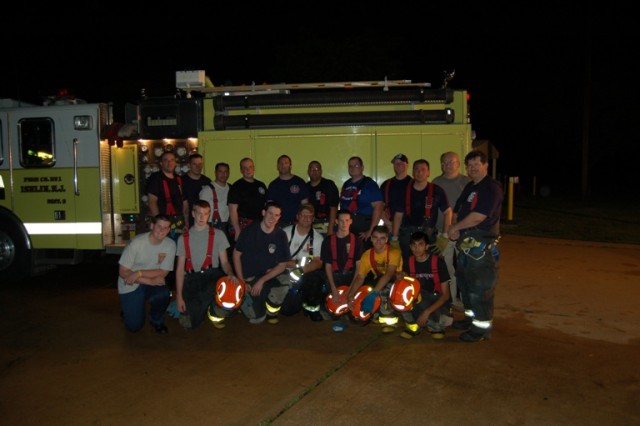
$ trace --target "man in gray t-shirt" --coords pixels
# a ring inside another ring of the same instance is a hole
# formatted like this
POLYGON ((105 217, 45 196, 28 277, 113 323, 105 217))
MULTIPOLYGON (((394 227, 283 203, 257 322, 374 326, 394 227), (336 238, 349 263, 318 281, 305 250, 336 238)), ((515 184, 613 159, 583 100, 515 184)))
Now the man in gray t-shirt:
MULTIPOLYGON (((442 171, 441 175, 433 179, 433 183, 438 185, 445 191, 451 208, 454 208, 457 200, 463 189, 470 180, 468 176, 464 175, 459 172, 460 163, 458 154, 454 152, 446 152, 441 155, 440 160, 442 171)), ((454 260, 455 246, 455 242, 450 240, 443 254, 451 278, 450 285, 450 289, 452 300, 452 306, 461 312, 464 308, 458 292, 455 274, 455 264, 454 260)), ((440 234, 443 230, 442 215, 439 215, 436 226, 440 234)))
POLYGON ((140 234, 133 239, 124 250, 119 260, 118 292, 121 305, 121 314, 126 330, 136 332, 143 328, 146 319, 145 308, 146 302, 150 304, 149 319, 150 323, 159 334, 166 334, 168 330, 164 322, 164 314, 170 301, 170 290, 165 280, 169 272, 173 270, 176 248, 175 242, 167 237, 170 231, 172 222, 168 216, 160 214, 153 217, 149 232, 140 234))

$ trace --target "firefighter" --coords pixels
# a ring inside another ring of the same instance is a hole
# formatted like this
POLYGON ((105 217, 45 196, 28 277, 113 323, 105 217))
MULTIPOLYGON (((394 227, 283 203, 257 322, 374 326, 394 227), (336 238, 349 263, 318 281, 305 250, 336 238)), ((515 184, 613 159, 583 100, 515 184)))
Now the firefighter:
MULTIPOLYGON (((324 263, 325 272, 325 276, 327 280, 327 293, 331 294, 334 300, 342 299, 339 291, 339 287, 346 286, 350 286, 354 279, 359 266, 362 253, 362 240, 349 231, 352 221, 352 213, 348 210, 339 210, 337 213, 337 228, 335 233, 324 239, 322 246, 321 256, 324 263)), ((346 298, 347 293, 343 294, 346 298)))
POLYGON ((282 216, 279 222, 279 226, 283 228, 294 224, 299 206, 309 202, 309 191, 305 181, 300 177, 292 173, 292 163, 291 159, 288 155, 284 154, 278 157, 277 164, 278 176, 268 184, 267 199, 277 201, 282 207, 282 216))
POLYGON ((372 248, 367 250, 362 254, 357 274, 350 286, 348 294, 349 307, 352 313, 356 310, 355 297, 360 287, 364 285, 373 287, 371 291, 360 305, 364 314, 372 312, 373 306, 380 305, 380 312, 374 319, 383 326, 382 333, 393 333, 398 322, 398 316, 388 304, 389 289, 395 280, 397 274, 402 272, 402 256, 400 250, 392 247, 389 243, 389 229, 384 225, 376 225, 371 235, 372 248))
POLYGON ((245 228, 236 242, 233 255, 234 266, 237 277, 246 283, 246 294, 241 309, 243 313, 252 324, 259 324, 267 319, 268 323, 275 324, 279 323, 278 314, 289 288, 278 280, 278 276, 284 272, 291 257, 286 233, 277 224, 280 218, 282 210, 279 204, 273 201, 267 201, 262 211, 263 220, 252 223, 245 228))
POLYGON ((488 160, 486 154, 475 149, 465 156, 465 165, 471 181, 465 187, 457 201, 454 210, 454 223, 448 228, 448 237, 456 242, 459 253, 457 260, 456 275, 465 310, 465 319, 453 322, 453 328, 467 331, 459 336, 460 340, 467 342, 476 342, 488 339, 491 335, 494 306, 494 290, 498 279, 497 265, 499 258, 497 243, 499 238, 503 193, 500 184, 488 175, 488 160))
POLYGON ((211 207, 209 222, 212 226, 223 231, 229 240, 230 246, 227 250, 229 259, 232 260, 233 248, 235 241, 235 237, 231 235, 229 218, 228 197, 231 185, 228 181, 230 174, 230 167, 228 163, 220 162, 215 165, 215 179, 208 185, 202 188, 198 198, 208 201, 211 207))
MULTIPOLYGON (((194 203, 192 215, 194 220, 193 226, 178 238, 176 254, 177 258, 176 267, 176 297, 177 309, 181 312, 180 323, 184 328, 193 329, 200 325, 205 318, 214 298, 216 281, 225 273, 230 280, 235 280, 232 268, 227 256, 227 250, 229 243, 224 233, 209 225, 210 205, 206 200, 199 200, 194 203)), ((224 324, 223 320, 219 321, 212 320, 217 328, 222 328, 224 324)))
POLYGON ((260 222, 262 219, 262 210, 267 200, 267 187, 264 182, 259 180, 254 177, 255 169, 254 161, 250 158, 246 157, 240 160, 240 171, 242 176, 232 184, 229 190, 227 202, 228 202, 229 215, 230 235, 237 241, 241 232, 245 227, 254 222, 260 222))
MULTIPOLYGON (((458 154, 452 151, 442 153, 440 159, 442 174, 434 178, 432 182, 436 185, 440 186, 445 192, 451 208, 453 209, 458 198, 465 186, 470 181, 469 177, 459 172, 460 162, 458 154)), ((439 215, 437 223, 438 234, 438 238, 444 237, 447 244, 441 246, 442 250, 440 255, 444 257, 451 278, 450 283, 450 287, 452 298, 452 307, 459 311, 464 311, 462 301, 459 296, 457 281, 455 275, 455 242, 448 239, 447 229, 450 223, 445 227, 444 215, 439 215)))
POLYGON ((160 162, 160 170, 151 174, 146 182, 146 192, 148 199, 150 215, 153 217, 159 214, 163 214, 169 216, 172 221, 172 228, 170 234, 171 239, 177 240, 178 234, 185 226, 185 220, 184 213, 190 208, 187 200, 183 193, 182 178, 175 173, 176 165, 176 156, 174 152, 170 151, 166 151, 161 155, 160 162))
MULTIPOLYGON (((409 310, 401 314, 405 323, 405 330, 399 335, 407 340, 419 334, 422 329, 427 328, 433 338, 439 340, 444 338, 445 327, 451 325, 452 319, 450 312, 450 306, 451 302, 449 284, 450 278, 445 260, 440 256, 428 252, 429 245, 426 233, 419 231, 410 236, 410 246, 412 254, 402 268, 406 275, 415 279, 419 284, 419 295, 409 310)), ((399 286, 394 285, 394 291, 405 291, 399 286)))
POLYGON ((118 292, 121 305, 121 315, 126 329, 132 332, 138 332, 144 325, 146 316, 145 311, 145 305, 148 300, 150 306, 149 321, 158 334, 166 334, 168 330, 164 322, 164 314, 170 301, 170 290, 165 281, 169 272, 173 270, 175 258, 176 246, 173 240, 166 238, 170 231, 171 221, 166 215, 157 215, 152 218, 149 232, 139 234, 126 246, 119 260, 118 292))
POLYGON ((283 228, 289 240, 289 247, 292 259, 288 262, 286 272, 279 277, 291 286, 283 304, 281 311, 284 315, 293 315, 301 310, 314 321, 319 321, 323 320, 320 310, 323 299, 323 287, 325 280, 322 268, 323 264, 320 255, 323 239, 322 234, 312 227, 315 216, 315 210, 312 204, 307 203, 299 206, 296 216, 296 224, 283 228))
POLYGON ((392 245, 397 248, 400 248, 399 241, 399 232, 402 219, 402 215, 396 215, 395 212, 402 211, 405 205, 407 186, 412 182, 412 178, 408 173, 408 157, 400 152, 392 158, 391 163, 393 164, 394 176, 384 181, 381 186, 381 190, 383 194, 385 206, 384 205, 383 221, 390 231, 390 240, 392 245))
POLYGON ((313 160, 308 165, 308 175, 309 179, 307 183, 310 195, 309 202, 314 205, 315 213, 314 227, 320 231, 324 236, 331 235, 335 232, 336 219, 339 201, 339 191, 334 181, 322 176, 322 166, 319 161, 313 160))
POLYGON ((399 240, 404 262, 412 253, 408 243, 413 232, 422 231, 426 233, 430 244, 435 242, 437 238, 436 225, 439 216, 443 215, 444 227, 443 232, 447 232, 451 219, 452 212, 446 194, 442 188, 428 181, 430 173, 430 166, 428 161, 424 159, 418 159, 413 162, 413 179, 406 188, 405 201, 397 214, 401 217, 399 240))
POLYGON ((353 221, 350 230, 364 242, 365 249, 371 247, 371 236, 374 228, 379 222, 383 215, 384 205, 383 197, 379 187, 375 180, 368 176, 364 176, 364 165, 362 159, 357 156, 351 156, 348 161, 348 172, 351 178, 343 183, 340 193, 340 210, 350 210, 353 215, 353 221))
POLYGON ((200 199, 200 193, 203 187, 207 186, 211 183, 211 179, 202 173, 204 165, 203 156, 198 153, 189 154, 188 163, 189 171, 181 176, 182 182, 182 188, 184 197, 187 201, 189 209, 184 212, 184 216, 187 224, 186 228, 191 227, 194 223, 192 212, 196 201, 200 199))

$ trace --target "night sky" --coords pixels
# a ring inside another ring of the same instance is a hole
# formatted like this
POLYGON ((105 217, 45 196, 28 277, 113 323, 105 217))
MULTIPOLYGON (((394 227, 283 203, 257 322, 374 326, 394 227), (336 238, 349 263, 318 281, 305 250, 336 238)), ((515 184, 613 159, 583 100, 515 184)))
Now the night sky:
POLYGON ((576 2, 512 2, 503 7, 478 5, 461 7, 457 2, 404 6, 403 2, 355 7, 333 2, 266 2, 242 8, 239 0, 232 6, 212 3, 210 11, 164 12, 153 10, 151 3, 108 11, 60 9, 42 16, 29 16, 27 12, 1 16, 4 52, 0 74, 0 96, 38 103, 61 88, 71 88, 77 97, 92 102, 136 103, 143 87, 149 96, 169 96, 175 92, 175 70, 204 69, 214 84, 289 83, 405 79, 441 87, 445 71, 457 71, 449 87, 469 90, 472 125, 478 139, 488 139, 500 152, 497 168, 499 176, 519 176, 525 188, 535 175, 539 185, 549 185, 554 193, 580 193, 582 146, 588 136, 590 193, 640 192, 630 179, 622 179, 620 172, 629 175, 636 161, 633 149, 640 141, 635 125, 639 115, 637 78, 639 74, 636 19, 630 6, 609 2, 605 9, 576 2))

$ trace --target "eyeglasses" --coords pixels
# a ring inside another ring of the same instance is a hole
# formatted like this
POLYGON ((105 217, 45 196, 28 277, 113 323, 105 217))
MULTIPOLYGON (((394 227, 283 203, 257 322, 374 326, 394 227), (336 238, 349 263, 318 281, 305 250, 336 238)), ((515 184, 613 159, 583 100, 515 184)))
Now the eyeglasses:
POLYGON ((350 165, 347 167, 352 168, 359 168, 363 167, 359 164, 353 164, 355 165, 350 165))
POLYGON ((456 163, 458 162, 454 160, 450 160, 448 161, 444 161, 443 160, 442 165, 451 165, 456 163))
POLYGON ((318 171, 321 169, 318 167, 311 167, 307 170, 312 171, 318 171))

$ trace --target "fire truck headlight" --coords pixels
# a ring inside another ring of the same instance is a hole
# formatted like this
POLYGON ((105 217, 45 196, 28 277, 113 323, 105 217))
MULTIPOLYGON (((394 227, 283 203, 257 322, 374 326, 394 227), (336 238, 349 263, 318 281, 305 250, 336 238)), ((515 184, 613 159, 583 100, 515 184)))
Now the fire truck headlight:
POLYGON ((92 117, 89 115, 83 115, 79 116, 74 116, 74 129, 77 130, 90 130, 93 128, 92 117))

